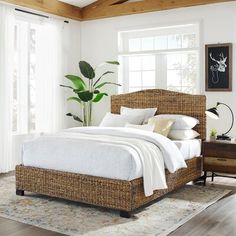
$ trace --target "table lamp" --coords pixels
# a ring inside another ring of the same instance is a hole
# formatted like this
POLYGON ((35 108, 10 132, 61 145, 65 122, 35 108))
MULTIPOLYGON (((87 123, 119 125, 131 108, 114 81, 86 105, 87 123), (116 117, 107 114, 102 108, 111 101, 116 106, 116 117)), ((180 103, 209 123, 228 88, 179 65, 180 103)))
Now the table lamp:
POLYGON ((216 106, 209 109, 205 111, 206 115, 211 118, 215 119, 219 119, 220 117, 218 111, 218 107, 222 105, 226 106, 230 111, 232 116, 232 122, 230 127, 229 130, 221 135, 219 135, 217 136, 217 140, 230 140, 232 139, 228 136, 227 135, 231 130, 233 128, 234 122, 234 115, 232 110, 227 104, 223 103, 217 102, 217 105, 216 106))

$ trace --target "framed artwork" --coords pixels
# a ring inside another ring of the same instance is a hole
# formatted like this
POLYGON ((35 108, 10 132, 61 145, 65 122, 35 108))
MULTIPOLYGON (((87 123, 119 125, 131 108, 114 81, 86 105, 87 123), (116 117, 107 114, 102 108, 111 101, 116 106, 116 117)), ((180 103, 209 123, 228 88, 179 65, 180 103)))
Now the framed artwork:
POLYGON ((207 45, 205 46, 206 68, 206 91, 232 91, 232 43, 229 43, 225 44, 215 44, 207 45))

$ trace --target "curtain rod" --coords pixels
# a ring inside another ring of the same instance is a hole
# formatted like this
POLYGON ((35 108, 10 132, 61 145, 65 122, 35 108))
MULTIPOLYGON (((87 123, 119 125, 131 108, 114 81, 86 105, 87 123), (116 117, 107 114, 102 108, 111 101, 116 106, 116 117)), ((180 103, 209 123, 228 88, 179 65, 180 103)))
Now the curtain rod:
MULTIPOLYGON (((33 15, 45 18, 47 18, 48 20, 49 16, 44 15, 32 12, 20 9, 16 8, 15 9, 15 10, 20 12, 33 15)), ((68 24, 70 22, 66 20, 63 22, 68 24)))

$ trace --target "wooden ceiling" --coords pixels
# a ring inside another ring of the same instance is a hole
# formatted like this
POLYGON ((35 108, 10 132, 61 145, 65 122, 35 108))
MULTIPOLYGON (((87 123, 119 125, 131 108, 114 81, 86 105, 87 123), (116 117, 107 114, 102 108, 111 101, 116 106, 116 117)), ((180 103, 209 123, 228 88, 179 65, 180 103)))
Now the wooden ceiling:
POLYGON ((172 0, 110 0, 99 0, 85 7, 81 8, 64 3, 57 0, 0 0, 1 2, 5 2, 16 5, 41 11, 75 20, 82 21, 98 19, 118 16, 135 14, 142 13, 172 9, 186 7, 202 5, 217 3, 226 2, 232 2, 236 0, 172 0))
POLYGON ((23 7, 29 8, 38 11, 40 11, 56 15, 67 18, 81 21, 82 19, 82 13, 80 8, 55 0, 0 0, 0 2, 4 2, 12 4, 23 7))
POLYGON ((131 2, 127 0, 97 0, 96 2, 91 4, 87 6, 82 9, 82 20, 90 20, 110 17, 126 15, 142 13, 172 9, 184 7, 196 6, 201 5, 217 3, 224 2, 231 2, 228 0, 143 0, 131 2))

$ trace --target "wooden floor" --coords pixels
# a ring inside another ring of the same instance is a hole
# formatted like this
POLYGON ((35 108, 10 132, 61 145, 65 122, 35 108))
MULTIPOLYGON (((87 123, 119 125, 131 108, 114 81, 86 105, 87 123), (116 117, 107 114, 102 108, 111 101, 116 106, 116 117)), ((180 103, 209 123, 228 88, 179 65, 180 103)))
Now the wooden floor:
MULTIPOLYGON (((169 235, 174 236, 199 236, 203 235, 208 236, 236 236, 236 179, 224 178, 220 178, 216 177, 214 183, 211 183, 209 178, 207 185, 215 186, 221 188, 227 189, 231 189, 232 191, 230 194, 195 217, 182 226, 174 232, 169 235)), ((51 231, 49 231, 32 226, 10 220, 0 217, 0 236, 63 236, 63 234, 56 233, 51 231)), ((0 175, 0 179, 1 178, 7 175, 0 175)))
POLYGON ((230 194, 215 204, 211 206, 204 211, 193 218, 178 229, 169 235, 172 236, 203 236, 201 235, 210 236, 236 236, 236 179, 225 178, 221 178, 217 177, 212 184, 209 178, 207 185, 214 186, 220 188, 233 190, 230 194))

